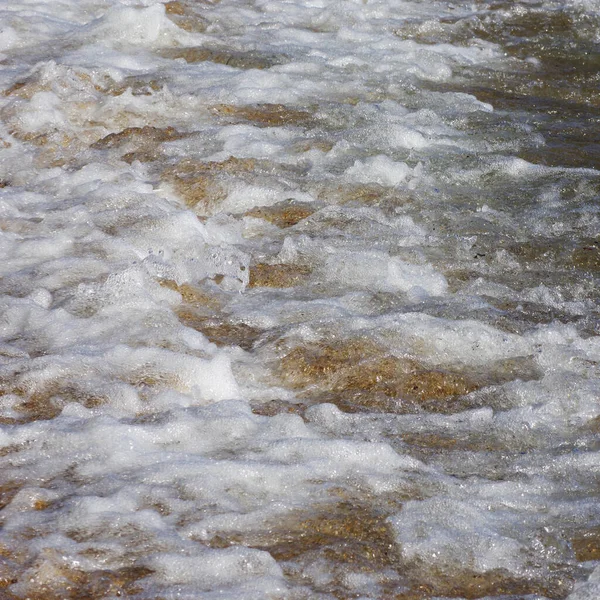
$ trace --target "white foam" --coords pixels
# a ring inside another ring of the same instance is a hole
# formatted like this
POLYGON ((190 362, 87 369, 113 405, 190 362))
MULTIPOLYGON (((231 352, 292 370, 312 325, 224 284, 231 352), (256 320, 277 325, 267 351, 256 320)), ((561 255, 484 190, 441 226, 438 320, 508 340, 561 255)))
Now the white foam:
POLYGON ((368 158, 363 161, 357 160, 351 167, 346 170, 345 175, 352 181, 360 183, 377 183, 384 186, 389 186, 393 187, 402 183, 408 178, 412 171, 406 163, 394 161, 385 155, 380 155, 368 158))
POLYGON ((196 589, 210 589, 237 584, 260 577, 274 577, 283 579, 281 569, 269 553, 245 548, 230 548, 222 551, 207 550, 196 556, 187 557, 176 554, 153 555, 147 562, 149 567, 158 571, 162 580, 168 583, 195 583, 196 589))
POLYGON ((575 585, 575 588, 571 594, 570 593, 566 600, 594 600, 600 596, 600 569, 597 567, 590 575, 587 581, 575 585))
POLYGON ((402 556, 408 560, 421 560, 442 565, 448 569, 462 569, 483 572, 499 569, 518 570, 523 568, 525 546, 502 532, 503 517, 484 505, 445 499, 431 499, 420 502, 410 502, 405 504, 401 513, 390 520, 402 549, 402 556), (460 547, 460 554, 456 552, 456 547, 460 547))
POLYGON ((184 42, 188 36, 165 16, 165 8, 163 3, 154 3, 146 7, 113 6, 99 19, 89 25, 89 37, 94 40, 102 40, 103 43, 114 44, 121 47, 134 46, 165 46, 184 42))
POLYGON ((390 329, 386 332, 381 330, 381 339, 402 339, 403 346, 411 348, 419 354, 426 356, 430 360, 441 363, 452 363, 478 365, 515 356, 524 356, 533 352, 533 344, 527 339, 515 334, 508 333, 476 321, 466 319, 457 321, 437 318, 421 313, 411 313, 390 317, 383 317, 377 324, 390 329))
POLYGON ((0 52, 12 49, 21 45, 21 42, 17 31, 12 27, 8 25, 3 25, 0 31, 0 52))

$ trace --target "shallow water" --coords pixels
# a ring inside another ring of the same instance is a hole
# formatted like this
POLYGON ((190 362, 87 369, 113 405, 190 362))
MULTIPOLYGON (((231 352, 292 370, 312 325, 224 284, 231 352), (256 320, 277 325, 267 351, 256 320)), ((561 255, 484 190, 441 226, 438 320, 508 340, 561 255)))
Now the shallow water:
POLYGON ((8 600, 82 598, 193 599, 232 598, 425 600, 430 598, 584 600, 600 597, 600 340, 599 77, 600 5, 594 0, 438 2, 387 0, 230 0, 5 2, 0 2, 0 214, 2 333, 0 345, 0 597, 8 600))

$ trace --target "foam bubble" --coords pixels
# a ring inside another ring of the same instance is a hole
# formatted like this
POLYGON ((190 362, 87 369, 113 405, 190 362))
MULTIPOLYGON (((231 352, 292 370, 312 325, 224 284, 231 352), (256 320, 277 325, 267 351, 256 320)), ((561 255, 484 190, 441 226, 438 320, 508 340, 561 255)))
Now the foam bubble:
POLYGON ((396 162, 385 155, 377 155, 379 156, 369 157, 363 161, 357 160, 354 165, 347 169, 345 174, 350 180, 362 183, 376 183, 385 186, 395 186, 404 182, 412 172, 406 163, 396 162))
POLYGON ((98 21, 90 25, 91 38, 101 40, 105 43, 110 43, 123 46, 147 46, 152 45, 161 46, 168 45, 186 38, 183 34, 165 15, 165 9, 163 3, 156 3, 146 7, 115 6, 110 8, 98 21))

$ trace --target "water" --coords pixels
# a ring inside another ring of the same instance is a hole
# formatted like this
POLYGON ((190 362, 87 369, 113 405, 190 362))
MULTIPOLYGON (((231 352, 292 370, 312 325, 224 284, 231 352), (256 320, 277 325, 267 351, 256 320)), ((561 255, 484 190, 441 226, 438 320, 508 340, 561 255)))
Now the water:
POLYGON ((0 214, 2 330, 0 380, 0 597, 8 600, 230 598, 426 600, 430 598, 580 600, 600 597, 599 404, 599 59, 600 5, 594 0, 440 2, 391 0, 331 1, 65 1, 0 3, 0 214))

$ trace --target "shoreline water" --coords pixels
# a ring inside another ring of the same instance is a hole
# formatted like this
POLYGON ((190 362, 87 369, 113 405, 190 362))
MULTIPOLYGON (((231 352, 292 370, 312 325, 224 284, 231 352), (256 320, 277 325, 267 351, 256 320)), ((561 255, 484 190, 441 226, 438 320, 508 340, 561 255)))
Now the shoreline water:
POLYGON ((499 2, 303 1, 96 1, 48 3, 41 0, 22 6, 0 1, 0 293, 2 328, 0 347, 0 596, 6 600, 72 598, 282 598, 426 600, 431 598, 582 600, 599 592, 600 528, 597 463, 600 416, 599 274, 600 270, 598 45, 600 12, 595 1, 499 2))

